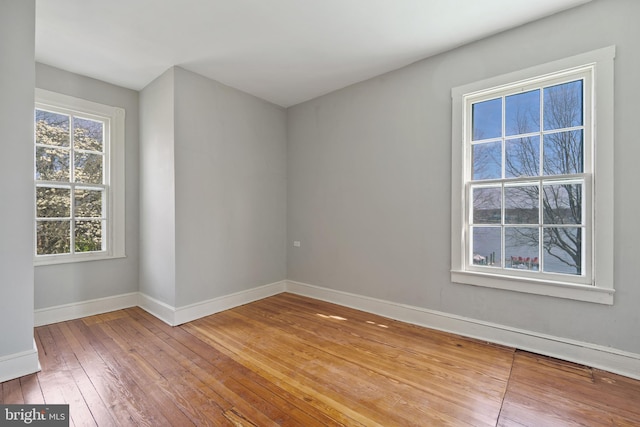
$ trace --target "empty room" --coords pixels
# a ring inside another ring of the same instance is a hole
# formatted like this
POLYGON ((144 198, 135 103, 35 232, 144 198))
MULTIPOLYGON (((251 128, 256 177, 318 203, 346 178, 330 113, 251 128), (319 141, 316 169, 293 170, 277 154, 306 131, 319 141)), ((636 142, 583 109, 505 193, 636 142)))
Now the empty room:
POLYGON ((640 0, 269 0, 0 0, 0 139, 5 161, 0 177, 0 425, 196 426, 597 426, 640 425, 640 284, 635 253, 640 239, 640 192, 632 175, 640 155, 636 126, 640 111, 634 100, 640 89, 640 0))

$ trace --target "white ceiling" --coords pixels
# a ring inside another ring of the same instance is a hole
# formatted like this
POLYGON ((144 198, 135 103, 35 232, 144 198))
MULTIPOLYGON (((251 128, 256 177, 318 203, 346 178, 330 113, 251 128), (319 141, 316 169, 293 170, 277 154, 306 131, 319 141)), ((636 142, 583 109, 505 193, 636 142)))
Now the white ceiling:
POLYGON ((290 106, 464 44, 584 3, 591 0, 102 0, 37 0, 36 27, 36 61, 136 90, 140 90, 170 67, 177 65, 285 107, 290 106))

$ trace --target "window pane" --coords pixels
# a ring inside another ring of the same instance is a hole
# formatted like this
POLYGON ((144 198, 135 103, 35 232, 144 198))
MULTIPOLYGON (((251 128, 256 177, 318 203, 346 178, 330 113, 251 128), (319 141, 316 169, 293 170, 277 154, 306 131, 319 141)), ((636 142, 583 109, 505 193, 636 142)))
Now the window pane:
POLYGON ((472 151, 473 159, 473 180, 494 179, 498 179, 502 177, 502 146, 501 142, 492 142, 473 145, 472 151))
POLYGON ((523 185, 521 186, 509 186, 504 188, 505 208, 505 224, 539 224, 539 189, 538 185, 523 185))
POLYGON ((77 189, 75 192, 75 217, 84 218, 101 218, 103 215, 103 191, 97 190, 91 190, 77 189))
POLYGON ((540 131, 540 89, 509 96, 505 98, 506 135, 517 135, 540 131))
POLYGON ((75 252, 90 252, 103 250, 102 242, 103 228, 103 221, 99 220, 92 220, 88 221, 76 221, 75 230, 75 252))
POLYGON ((505 142, 505 177, 510 178, 534 176, 539 176, 540 172, 540 141, 539 137, 528 137, 509 140, 505 142))
POLYGON ((36 144, 42 144, 67 147, 70 145, 69 140, 69 123, 70 119, 68 115, 59 114, 36 109, 35 115, 36 144))
POLYGON ((69 182, 70 156, 69 150, 65 149, 57 149, 45 147, 38 147, 36 150, 36 163, 35 178, 38 180, 69 182))
POLYGON ((71 196, 70 195, 71 191, 67 188, 59 188, 37 187, 36 190, 36 202, 37 218, 53 218, 70 217, 71 196))
POLYGON ((481 188, 472 188, 473 212, 473 223, 492 224, 501 224, 501 187, 483 187, 481 188))
POLYGON ((583 172, 583 131, 567 131, 544 135, 544 144, 543 148, 544 152, 544 175, 574 174, 583 172))
POLYGON ((472 125, 473 129, 472 133, 474 141, 478 140, 501 137, 502 133, 502 101, 501 97, 496 99, 490 100, 473 104, 472 109, 472 125))
POLYGON ((473 253, 473 264, 478 265, 483 265, 500 267, 501 251, 501 227, 472 227, 473 253))
POLYGON ((544 185, 544 224, 582 224, 582 184, 574 183, 572 184, 562 184, 544 185))
POLYGON ((87 119, 74 118, 74 149, 88 150, 102 152, 103 150, 103 123, 87 119))
POLYGON ((583 85, 581 79, 576 81, 562 84, 550 87, 544 89, 544 130, 550 130, 568 128, 576 126, 582 126, 583 122, 583 85))
POLYGON ((543 259, 545 272, 581 275, 582 271, 582 229, 578 227, 544 227, 544 250, 543 259))
POLYGON ((509 227, 505 229, 505 268, 531 270, 535 271, 539 270, 539 229, 536 227, 509 227))
POLYGON ((99 154, 85 153, 75 153, 75 182, 81 183, 102 184, 103 182, 102 170, 103 166, 103 156, 99 154))
POLYGON ((70 253, 70 221, 37 221, 36 240, 36 251, 37 255, 58 254, 70 253))

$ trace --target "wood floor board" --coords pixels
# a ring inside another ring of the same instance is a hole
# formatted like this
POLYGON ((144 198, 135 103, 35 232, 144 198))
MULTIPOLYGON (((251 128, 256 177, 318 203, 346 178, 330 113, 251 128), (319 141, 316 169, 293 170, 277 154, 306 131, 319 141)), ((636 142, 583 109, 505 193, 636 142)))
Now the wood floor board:
POLYGON ((640 417, 640 382, 609 373, 598 370, 543 356, 519 351, 516 355, 510 383, 511 387, 520 386, 525 386, 538 392, 545 391, 544 395, 550 399, 567 397, 574 400, 571 394, 567 395, 566 390, 576 391, 580 401, 590 406, 598 407, 607 410, 613 407, 617 408, 617 412, 630 417, 640 417), (576 371, 586 371, 577 376, 576 371))
POLYGON ((156 382, 145 364, 140 364, 141 360, 133 357, 129 352, 122 350, 105 332, 101 326, 105 323, 101 321, 90 327, 84 322, 76 322, 75 326, 86 335, 95 351, 101 358, 104 363, 105 373, 104 379, 114 387, 119 393, 114 397, 118 398, 118 402, 126 405, 130 422, 136 425, 162 426, 167 425, 194 425, 176 406, 173 399, 165 395, 162 389, 156 382))
POLYGON ((32 374, 19 378, 20 386, 22 391, 23 399, 23 403, 40 404, 44 404, 44 397, 40 385, 39 378, 37 374, 32 374))
POLYGON ((637 426, 638 422, 620 416, 612 411, 603 411, 598 408, 583 403, 578 400, 566 399, 540 399, 523 394, 510 392, 505 399, 505 403, 501 416, 523 425, 532 426, 617 426, 637 426))
POLYGON ((56 345, 57 352, 61 361, 65 364, 69 381, 65 383, 64 391, 65 397, 65 402, 70 404, 70 416, 76 425, 96 425, 94 413, 101 419, 105 420, 104 425, 114 425, 113 421, 85 370, 78 359, 62 329, 65 325, 55 324, 50 327, 51 337, 56 345))
POLYGON ((74 354, 69 352, 64 336, 60 334, 57 325, 53 325, 49 329, 39 331, 40 342, 44 349, 50 363, 40 376, 42 392, 46 403, 56 404, 61 403, 70 403, 70 419, 77 425, 96 425, 77 383, 77 378, 86 375, 74 354))
MULTIPOLYGON (((323 319, 319 322, 317 316, 297 315, 290 327, 309 338, 315 337, 322 340, 322 344, 329 343, 374 356, 382 361, 392 360, 397 367, 407 366, 413 369, 437 363, 439 373, 446 374, 449 381, 454 380, 458 377, 484 383, 488 378, 506 382, 514 349, 503 347, 488 349, 486 345, 478 346, 478 342, 459 340, 453 345, 449 346, 441 342, 435 344, 426 342, 421 328, 416 329, 417 334, 406 334, 406 324, 400 324, 399 328, 394 326, 397 322, 377 317, 370 321, 373 325, 384 321, 385 329, 360 322, 354 324, 346 318, 343 320, 323 319), (482 348, 482 353, 475 357, 469 357, 470 351, 474 348, 482 348), (327 328, 325 321, 332 322, 338 327, 333 330, 327 328), (473 345, 470 349, 469 344, 473 345)), ((252 317, 251 311, 239 309, 238 312, 252 317)), ((343 315, 359 313, 353 309, 343 315)), ((370 314, 366 318, 373 319, 370 314)))
MULTIPOLYGON (((66 358, 71 359, 75 359, 77 365, 71 370, 72 376, 77 386, 80 391, 93 420, 101 420, 101 425, 108 426, 113 426, 117 425, 96 387, 94 379, 89 376, 86 365, 79 360, 71 342, 75 340, 73 335, 69 333, 69 327, 64 323, 52 325, 53 337, 59 343, 64 342, 65 353, 67 354, 66 358)), ((70 402, 70 411, 73 410, 74 420, 78 418, 78 408, 70 402)), ((86 413, 82 415, 88 420, 86 413)), ((92 424, 88 421, 84 424, 92 424)))
POLYGON ((135 328, 131 322, 110 322, 109 324, 115 333, 114 339, 121 339, 125 343, 133 343, 134 349, 147 364, 161 375, 168 388, 166 391, 173 396, 183 412, 195 423, 200 419, 221 419, 227 410, 234 407, 248 418, 259 420, 264 426, 271 421, 257 409, 260 402, 252 401, 250 405, 216 378, 162 340, 154 339, 154 335, 146 332, 145 328, 135 328))
MULTIPOLYGON (((200 354, 206 359, 210 359, 211 363, 208 368, 218 373, 220 380, 227 386, 239 394, 238 386, 246 388, 278 408, 284 414, 289 414, 294 420, 298 420, 297 425, 314 426, 312 425, 324 426, 339 425, 323 413, 315 410, 308 402, 301 398, 288 392, 274 383, 269 381, 255 372, 248 369, 234 360, 218 352, 213 359, 208 358, 212 355, 205 349, 200 354)), ((178 337, 179 341, 193 344, 194 336, 176 327, 176 333, 185 334, 190 338, 178 337)), ((198 352, 203 345, 207 348, 212 349, 197 338, 196 342, 203 344, 189 349, 198 352)), ((283 420, 283 425, 288 423, 283 420)))
MULTIPOLYGON (((437 369, 421 369, 430 366, 428 362, 413 355, 405 357, 408 352, 397 352, 395 348, 392 355, 383 348, 358 349, 358 343, 366 342, 366 338, 361 335, 354 339, 351 334, 333 331, 330 336, 324 335, 318 330, 313 333, 298 329, 295 336, 305 347, 307 342, 318 342, 317 347, 296 355, 295 359, 297 364, 309 354, 315 355, 306 363, 317 364, 319 368, 330 366, 332 360, 343 360, 352 370, 343 375, 348 376, 352 373, 361 382, 370 376, 372 384, 384 384, 385 380, 390 383, 384 388, 395 389, 399 394, 395 400, 412 401, 417 389, 429 396, 429 405, 437 405, 442 398, 448 407, 459 407, 454 415, 475 423, 483 422, 477 417, 480 413, 477 408, 489 408, 489 402, 493 400, 494 408, 487 414, 489 419, 494 419, 499 410, 502 395, 506 386, 507 375, 503 375, 503 381, 493 381, 485 376, 481 377, 469 374, 462 362, 457 366, 446 367, 442 360, 437 361, 437 369), (324 359, 315 358, 317 353, 328 356, 324 359), (465 407, 469 413, 466 418, 463 416, 465 407), (406 393, 401 392, 407 386, 411 386, 406 393), (476 389, 469 392, 464 391, 472 387, 476 389), (403 388, 395 387, 401 383, 403 388), (482 383, 482 387, 475 386, 482 383)), ((257 310, 243 309, 233 311, 232 315, 251 317, 261 315, 257 310)), ((393 328, 386 331, 386 342, 394 342, 393 328)), ((298 318, 295 323, 318 322, 317 320, 298 318)), ((384 395, 379 390, 371 389, 372 393, 376 396, 384 395)), ((287 348, 295 348, 295 342, 285 342, 287 348)), ((511 360, 511 351, 504 355, 505 360, 511 360)), ((266 349, 273 348, 271 344, 266 342, 266 349)), ((255 323, 250 323, 249 328, 254 327, 255 323)), ((431 359, 431 367, 436 365, 431 359)), ((424 401, 421 406, 426 406, 424 401)))
POLYGON ((114 322, 102 322, 100 328, 127 356, 142 374, 137 376, 136 380, 144 390, 152 389, 156 390, 156 399, 159 403, 171 407, 164 410, 168 419, 185 417, 189 419, 191 424, 197 425, 193 420, 199 418, 218 421, 224 417, 223 410, 212 401, 203 396, 199 389, 200 381, 188 372, 171 363, 167 363, 167 357, 151 340, 143 341, 143 337, 129 334, 125 329, 121 328, 114 322), (185 381, 191 381, 187 385, 185 381))
MULTIPOLYGON (((396 401, 415 402, 416 389, 408 382, 420 372, 408 372, 405 377, 393 378, 389 375, 382 374, 371 367, 365 368, 358 363, 353 363, 327 351, 325 343, 317 348, 308 346, 304 337, 296 337, 289 339, 285 336, 279 336, 273 332, 262 335, 251 332, 255 325, 249 323, 243 326, 236 322, 233 328, 238 336, 244 336, 246 342, 251 342, 257 358, 277 359, 282 367, 292 372, 298 370, 298 381, 309 384, 324 383, 324 378, 331 377, 338 378, 330 383, 333 388, 322 391, 325 395, 344 396, 351 394, 358 397, 346 404, 351 407, 363 406, 357 410, 364 412, 371 410, 389 412, 396 401), (269 353, 270 349, 281 347, 272 344, 271 339, 278 342, 287 350, 286 354, 269 353)), ((460 389, 454 385, 447 388, 449 392, 454 394, 445 401, 450 413, 438 413, 442 416, 446 415, 478 424, 483 424, 481 417, 484 413, 477 408, 487 408, 486 402, 472 402, 455 394, 460 389)), ((407 418, 407 422, 424 420, 425 414, 423 409, 431 405, 436 406, 441 403, 438 395, 432 392, 422 396, 430 399, 423 399, 418 408, 406 404, 401 415, 407 418)), ((374 365, 380 357, 371 354, 368 365, 374 365)), ((219 330, 218 325, 210 324, 207 330, 219 330)), ((499 409, 498 401, 492 414, 494 419, 499 409)), ((217 319, 227 324, 232 323, 217 315, 217 319)), ((347 355, 350 351, 347 347, 342 354, 347 355)), ((249 349, 245 346, 242 350, 245 354, 249 349)), ((437 388, 437 384, 433 383, 431 389, 437 388)), ((394 369, 390 367, 386 370, 391 373, 394 369)), ((368 362, 360 360, 364 365, 368 362)))
MULTIPOLYGON (((312 301, 306 310, 299 310, 295 306, 289 314, 296 314, 295 321, 291 322, 294 328, 302 328, 301 318, 308 318, 309 313, 314 314, 316 319, 325 319, 325 323, 312 322, 309 331, 315 334, 332 326, 339 331, 343 331, 355 338, 350 345, 373 343, 380 345, 374 351, 378 352, 386 347, 401 354, 420 354, 427 358, 436 358, 451 363, 461 360, 464 364, 465 369, 474 368, 490 376, 506 380, 504 372, 510 366, 513 349, 496 345, 487 346, 485 342, 427 329, 333 304, 312 301), (480 357, 473 359, 468 356, 473 349, 478 349, 480 357), (499 358, 500 352, 505 352, 507 357, 499 358), (393 335, 393 341, 388 339, 389 335, 393 335), (491 363, 487 364, 485 359, 490 359, 491 363), (416 346, 417 341, 420 345, 416 346)), ((290 294, 283 294, 296 303, 301 297, 290 294)), ((265 301, 283 306, 279 300, 272 298, 265 301)))
POLYGON ((82 365, 102 404, 94 403, 91 407, 95 419, 100 421, 100 425, 127 425, 140 417, 135 415, 140 411, 134 405, 136 401, 127 399, 127 393, 122 392, 124 387, 121 383, 118 376, 111 374, 111 368, 90 344, 89 337, 83 334, 79 326, 83 321, 72 321, 58 324, 62 332, 67 339, 67 343, 82 365))
POLYGON ((233 336, 219 330, 214 331, 217 327, 206 321, 200 322, 196 321, 183 327, 202 339, 219 348, 229 356, 266 379, 275 383, 290 393, 300 396, 309 404, 326 413, 338 422, 347 425, 369 425, 374 426, 378 424, 363 414, 340 402, 341 398, 336 401, 334 393, 326 389, 326 385, 314 383, 310 385, 310 381, 295 368, 290 368, 277 357, 266 363, 262 356, 254 350, 238 341, 233 336), (324 387, 322 393, 316 390, 316 386, 324 387))
POLYGON ((20 379, 12 379, 14 380, 7 381, 1 384, 0 391, 0 403, 5 404, 24 404, 24 398, 22 388, 20 383, 20 379))
MULTIPOLYGON (((283 425, 299 425, 299 421, 292 423, 294 414, 281 411, 274 403, 276 399, 263 397, 260 392, 263 387, 247 378, 248 371, 236 374, 242 366, 227 357, 224 361, 220 356, 216 357, 215 365, 200 357, 189 348, 175 341, 168 340, 163 344, 167 346, 163 351, 173 354, 176 360, 186 369, 194 372, 196 376, 208 384, 216 385, 220 394, 226 397, 228 405, 234 405, 236 411, 242 411, 246 414, 253 408, 257 409, 263 414, 273 418, 283 425), (247 380, 240 383, 236 378, 247 380)), ((198 343, 205 344, 190 335, 184 335, 182 339, 187 339, 190 346, 198 343)))
POLYGON ((523 423, 531 423, 536 420, 544 425, 587 425, 600 426, 637 425, 640 418, 640 382, 601 371, 587 367, 539 355, 518 351, 516 355, 502 413, 506 418, 523 423), (616 381, 622 381, 622 388, 616 381))
MULTIPOLYGON (((530 427, 525 424, 519 423, 506 417, 507 416, 501 416, 498 421, 497 427, 530 427)), ((535 426, 539 425, 539 423, 537 424, 532 424, 529 426, 535 426)))
POLYGON ((309 415, 308 406, 301 412, 294 404, 303 402, 270 383, 187 332, 179 328, 171 328, 156 324, 157 320, 153 318, 146 313, 131 309, 131 314, 140 323, 156 334, 163 334, 163 340, 178 351, 191 359, 202 369, 210 373, 212 377, 209 382, 214 384, 221 383, 240 396, 249 393, 268 403, 272 406, 268 408, 258 403, 264 413, 273 414, 278 411, 279 415, 273 415, 275 419, 283 425, 290 425, 327 426, 332 425, 331 420, 320 413, 309 415), (320 418, 318 421, 314 416, 320 418))
POLYGON ((0 384, 0 403, 70 403, 72 426, 307 426, 493 426, 526 427, 551 426, 640 426, 640 382, 592 368, 413 325, 310 298, 284 293, 216 314, 173 328, 138 307, 36 328, 34 335, 43 371, 0 384))

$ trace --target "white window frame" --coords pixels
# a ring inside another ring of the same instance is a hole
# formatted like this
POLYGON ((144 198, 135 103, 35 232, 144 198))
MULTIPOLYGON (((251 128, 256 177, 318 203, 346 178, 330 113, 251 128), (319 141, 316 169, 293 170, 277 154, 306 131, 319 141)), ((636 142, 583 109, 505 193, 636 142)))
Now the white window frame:
MULTIPOLYGON (((105 121, 108 127, 104 133, 109 136, 104 141, 105 156, 104 173, 106 192, 106 225, 105 236, 106 250, 100 251, 81 253, 36 255, 36 244, 34 239, 34 266, 120 258, 126 257, 125 248, 125 110, 122 108, 110 106, 37 88, 35 92, 35 108, 53 111, 68 112, 82 116, 93 116, 105 121)), ((35 228, 37 219, 34 211, 34 226, 35 228)), ((37 183, 34 179, 34 190, 37 183)))
POLYGON ((614 133, 613 110, 615 45, 458 87, 452 89, 452 253, 451 282, 605 304, 613 304, 614 289, 613 260, 613 233, 614 229, 613 198, 613 153, 614 133), (586 224, 590 238, 585 251, 586 275, 574 278, 559 274, 520 274, 517 270, 504 269, 478 268, 471 263, 468 251, 469 207, 467 203, 468 186, 470 181, 471 157, 468 139, 470 113, 466 109, 472 99, 480 94, 496 93, 541 81, 569 75, 579 70, 588 70, 592 80, 591 84, 591 102, 585 115, 591 116, 590 123, 585 123, 585 153, 590 150, 585 162, 591 162, 591 172, 585 175, 585 193, 591 196, 586 198, 586 224), (586 133, 592 133, 591 141, 587 140, 586 133))

